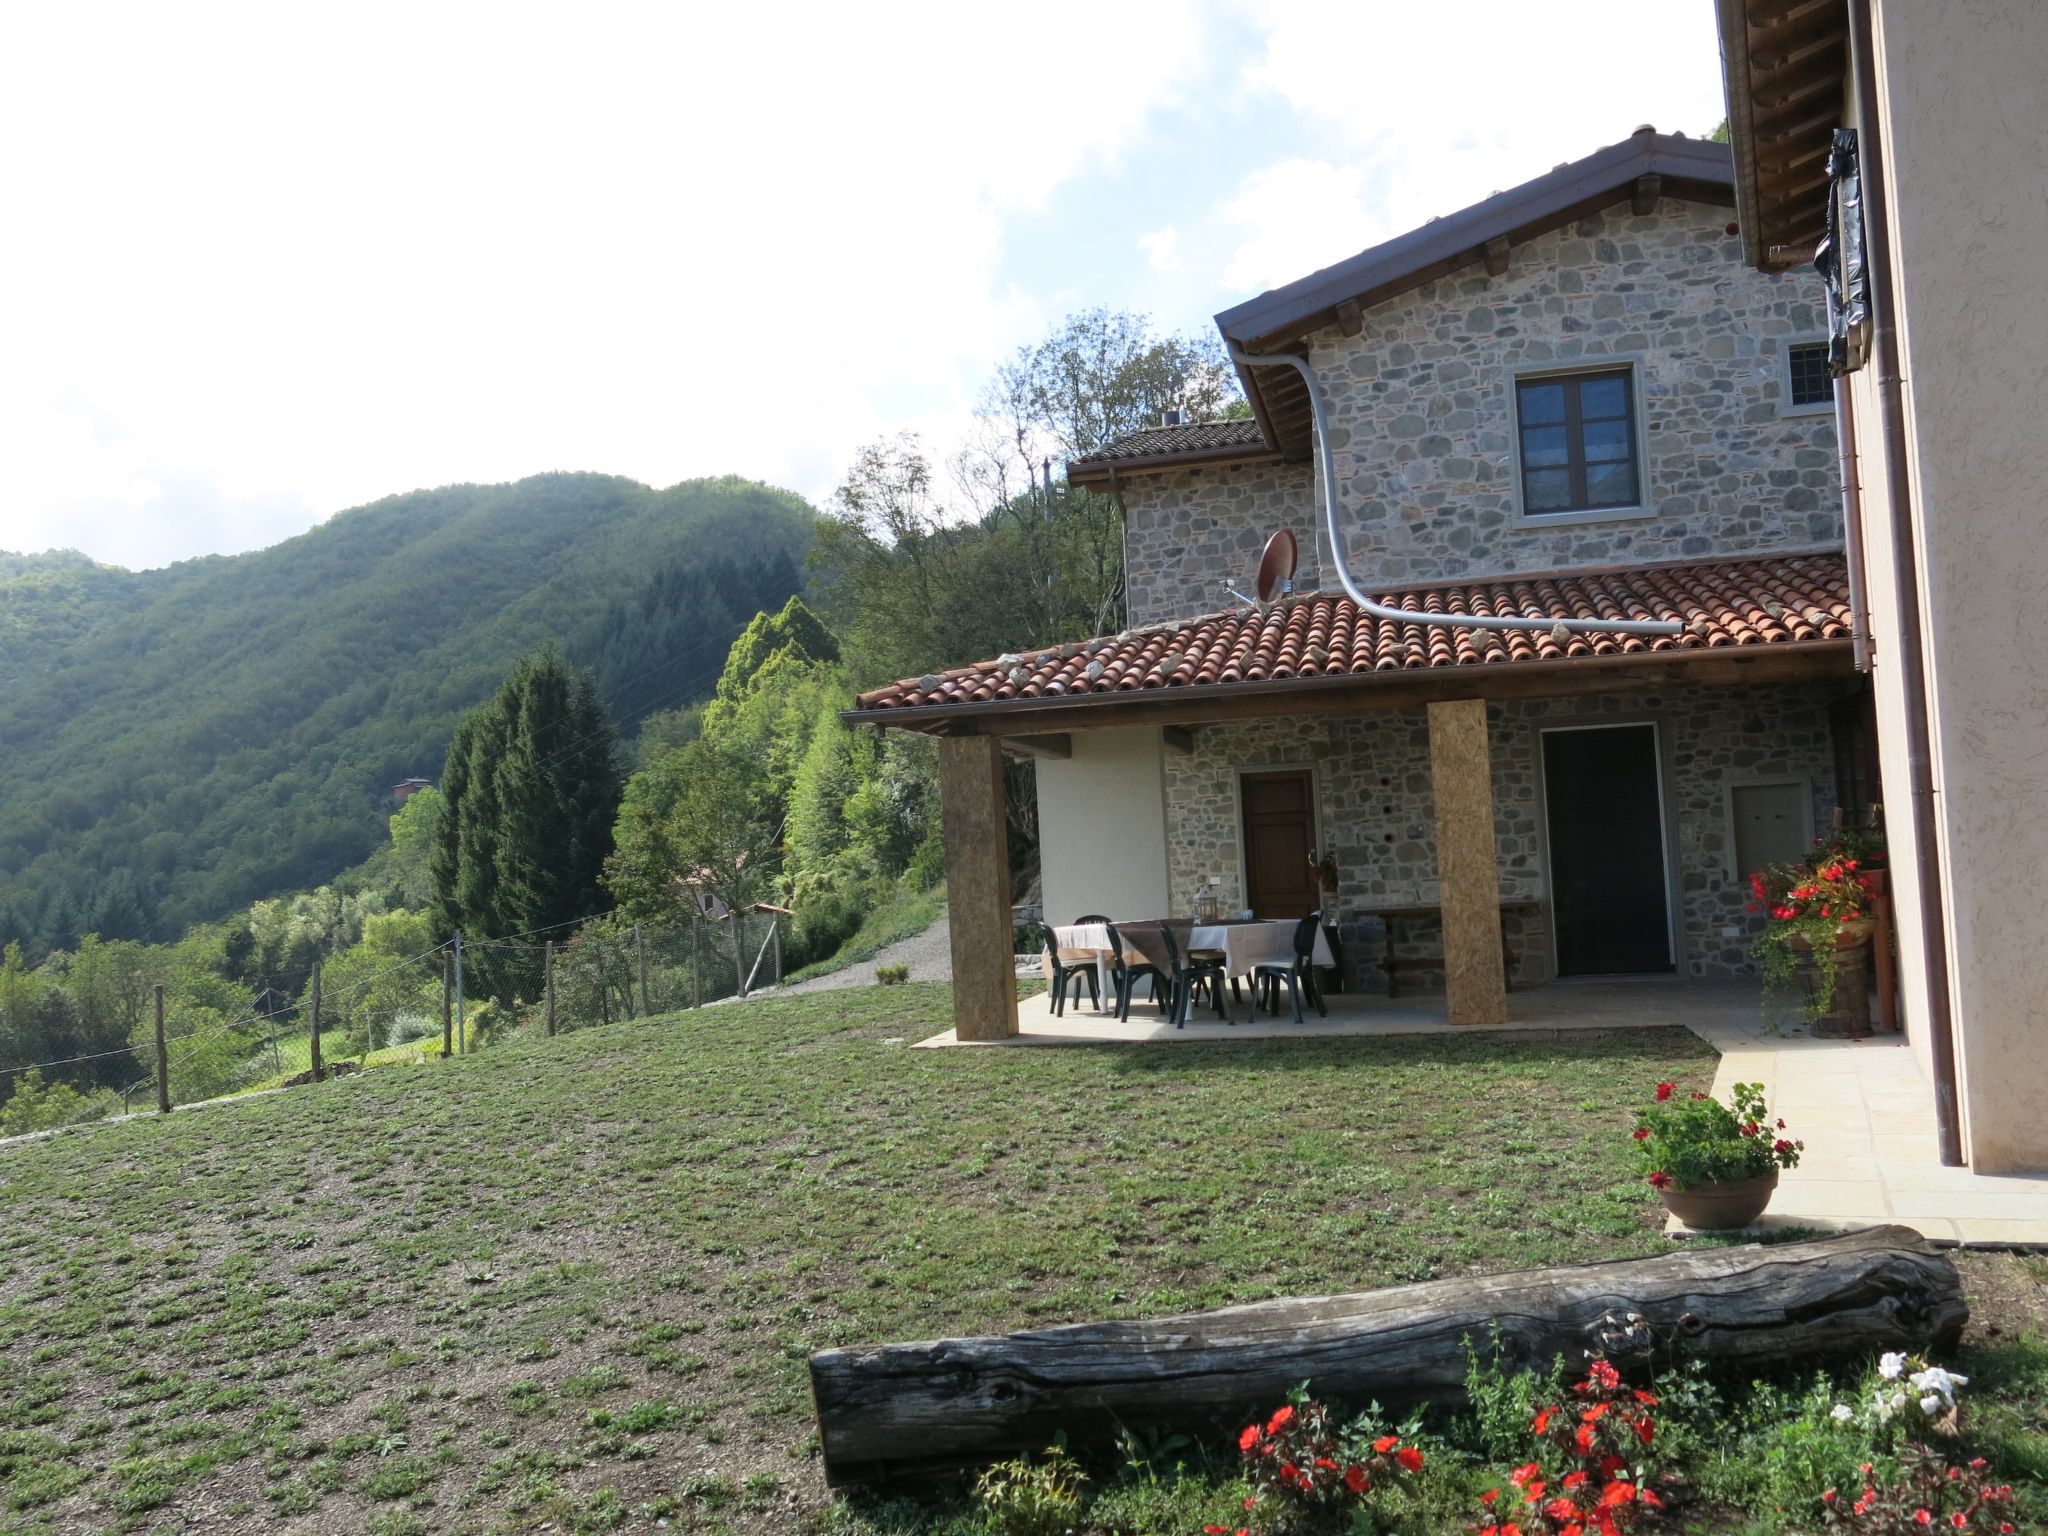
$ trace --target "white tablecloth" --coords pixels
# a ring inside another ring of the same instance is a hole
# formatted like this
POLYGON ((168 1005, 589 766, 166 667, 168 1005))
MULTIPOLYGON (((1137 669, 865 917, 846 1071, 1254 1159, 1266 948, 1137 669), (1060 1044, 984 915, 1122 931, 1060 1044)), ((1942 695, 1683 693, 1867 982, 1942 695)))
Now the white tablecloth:
MULTIPOLYGON (((1290 964, 1294 958, 1293 943, 1297 922, 1293 918, 1243 923, 1194 925, 1182 946, 1184 951, 1192 949, 1216 950, 1225 953, 1225 971, 1232 975, 1240 975, 1263 963, 1290 964)), ((1090 952, 1106 958, 1110 945, 1106 926, 1099 923, 1060 926, 1053 930, 1060 949, 1090 952)), ((1325 933, 1318 926, 1311 962, 1319 967, 1335 965, 1325 933)), ((1157 923, 1145 923, 1143 927, 1156 928, 1157 923)))

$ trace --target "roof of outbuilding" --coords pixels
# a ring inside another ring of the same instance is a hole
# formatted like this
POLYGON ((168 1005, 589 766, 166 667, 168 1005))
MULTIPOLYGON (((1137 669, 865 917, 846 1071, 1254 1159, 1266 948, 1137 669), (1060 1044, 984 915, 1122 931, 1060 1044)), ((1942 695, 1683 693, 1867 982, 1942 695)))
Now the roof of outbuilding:
POLYGON ((1114 470, 1129 461, 1143 461, 1147 469, 1273 457, 1258 421, 1245 417, 1138 430, 1068 463, 1068 479, 1081 484, 1108 479, 1114 470))
POLYGON ((872 712, 947 708, 1009 700, 1085 699, 1261 682, 1283 687, 1293 680, 1545 662, 1849 639, 1851 626, 1845 563, 1840 553, 1826 552, 1690 565, 1497 577, 1375 595, 1390 606, 1473 615, 1678 620, 1688 629, 1675 637, 1486 630, 1416 625, 1372 618, 1341 594, 1317 593, 1016 655, 903 681, 860 695, 853 718, 872 712))

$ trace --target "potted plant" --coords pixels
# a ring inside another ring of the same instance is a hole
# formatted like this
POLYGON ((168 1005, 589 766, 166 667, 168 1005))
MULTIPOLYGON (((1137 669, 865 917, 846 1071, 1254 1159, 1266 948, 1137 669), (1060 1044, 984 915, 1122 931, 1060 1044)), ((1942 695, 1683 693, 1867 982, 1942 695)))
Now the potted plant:
MULTIPOLYGON (((1778 997, 1798 989, 1806 1017, 1818 1026, 1840 1011, 1837 1033, 1861 1035, 1868 1027, 1866 990, 1860 985, 1849 989, 1838 1011, 1838 984, 1843 977, 1843 956, 1868 944, 1875 925, 1873 914, 1878 882, 1869 865, 1883 857, 1876 833, 1849 831, 1818 844, 1814 856, 1799 864, 1777 866, 1751 875, 1752 909, 1769 915, 1755 946, 1766 993, 1778 997)), ((1851 958, 1852 976, 1861 981, 1863 957, 1859 952, 1851 958)))
POLYGON ((1776 1187, 1780 1169, 1797 1166, 1804 1143, 1784 1138, 1785 1121, 1770 1122, 1761 1084, 1735 1084, 1731 1107, 1702 1092, 1676 1099, 1673 1083, 1657 1085, 1654 1104, 1642 1113, 1632 1135, 1650 1183, 1666 1207, 1691 1229, 1713 1231, 1737 1229, 1753 1224, 1764 1211, 1776 1187))
POLYGON ((1320 905, 1328 921, 1335 921, 1339 899, 1339 872, 1336 850, 1332 845, 1319 854, 1310 850, 1309 863, 1316 877, 1321 896, 1320 905))

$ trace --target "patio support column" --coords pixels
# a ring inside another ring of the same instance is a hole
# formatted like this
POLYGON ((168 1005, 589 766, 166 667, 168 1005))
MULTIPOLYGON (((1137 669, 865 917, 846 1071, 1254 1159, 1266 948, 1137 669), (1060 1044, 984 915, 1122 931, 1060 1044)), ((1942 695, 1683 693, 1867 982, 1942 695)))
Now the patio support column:
POLYGON ((1507 1021, 1492 783, 1484 700, 1468 699, 1429 703, 1428 714, 1448 1021, 1455 1025, 1498 1025, 1507 1021))
POLYGON ((1001 744, 997 738, 977 735, 939 738, 937 745, 944 848, 948 878, 948 904, 956 1037, 964 1042, 1006 1039, 1019 1033, 1001 744))

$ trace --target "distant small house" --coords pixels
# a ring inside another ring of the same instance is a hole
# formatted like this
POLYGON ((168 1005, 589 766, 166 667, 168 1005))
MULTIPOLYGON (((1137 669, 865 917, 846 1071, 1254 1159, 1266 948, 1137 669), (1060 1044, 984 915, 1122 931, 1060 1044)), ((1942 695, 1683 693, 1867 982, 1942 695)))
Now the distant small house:
POLYGON ((389 792, 394 802, 402 805, 417 791, 432 787, 432 780, 414 777, 406 779, 391 787, 389 792))

